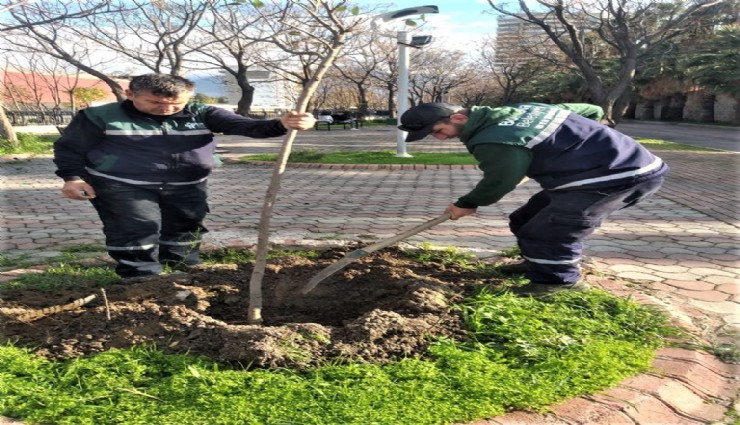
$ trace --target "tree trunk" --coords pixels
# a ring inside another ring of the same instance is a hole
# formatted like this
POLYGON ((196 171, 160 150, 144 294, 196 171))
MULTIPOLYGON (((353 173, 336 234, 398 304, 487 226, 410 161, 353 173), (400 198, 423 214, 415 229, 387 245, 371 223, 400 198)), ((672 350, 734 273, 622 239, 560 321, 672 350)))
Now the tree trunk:
POLYGON ((625 113, 624 113, 622 118, 627 119, 635 119, 636 115, 637 105, 635 101, 629 101, 626 108, 625 113))
POLYGON ((0 104, 0 139, 8 140, 13 148, 18 147, 18 140, 12 125, 8 119, 4 109, 1 102, 0 104))
POLYGON ((397 118, 396 115, 395 92, 392 87, 387 87, 388 91, 388 102, 389 118, 394 119, 392 118, 397 118))
POLYGON ((612 119, 612 123, 615 124, 619 123, 623 118, 628 117, 634 117, 634 104, 632 104, 632 99, 634 94, 632 90, 626 90, 617 100, 614 105, 614 109, 612 119))
POLYGON ((241 92, 241 96, 237 104, 236 113, 243 116, 247 116, 250 111, 253 100, 254 94, 254 87, 250 86, 246 87, 240 86, 241 92))
POLYGON ((358 104, 358 111, 360 115, 365 116, 368 114, 368 107, 367 90, 362 85, 358 85, 358 97, 359 95, 358 104))
MULTIPOLYGON (((248 324, 262 324, 262 314, 263 299, 262 290, 262 282, 266 268, 269 239, 270 224, 273 207, 275 203, 292 145, 297 133, 297 130, 289 130, 285 137, 273 169, 273 173, 264 200, 259 223, 255 261, 248 285, 249 291, 248 324)), ((307 107, 323 77, 331 67, 340 51, 344 42, 345 34, 336 34, 333 40, 331 49, 325 57, 323 57, 312 78, 305 81, 302 91, 296 103, 294 110, 298 112, 305 112, 307 107)))
POLYGON ((234 76, 237 84, 240 89, 241 95, 237 105, 236 113, 243 116, 247 116, 250 111, 254 95, 254 88, 250 83, 246 75, 247 73, 247 68, 240 64, 237 72, 234 76))

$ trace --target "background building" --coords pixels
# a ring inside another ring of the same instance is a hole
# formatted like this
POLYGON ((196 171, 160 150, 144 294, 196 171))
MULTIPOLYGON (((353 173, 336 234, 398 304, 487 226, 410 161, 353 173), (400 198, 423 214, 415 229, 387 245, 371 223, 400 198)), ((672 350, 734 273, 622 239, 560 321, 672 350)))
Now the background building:
MULTIPOLYGON (((540 55, 544 55, 558 49, 549 37, 540 26, 510 15, 499 15, 497 19, 497 27, 495 49, 495 66, 502 67, 516 63, 520 63, 540 55)), ((555 27, 560 25, 555 17, 542 14, 535 14, 536 18, 545 20, 545 22, 555 27)))
POLYGON ((69 109, 73 107, 80 107, 113 102, 117 100, 106 83, 97 78, 87 74, 63 74, 41 73, 36 71, 0 69, 0 97, 6 110, 34 110, 69 109), (94 92, 99 94, 95 100, 89 102, 89 105, 83 105, 79 98, 73 98, 74 91, 82 89, 99 89, 94 92))
MULTIPOLYGON (((247 77, 250 83, 254 88, 253 99, 250 110, 257 111, 290 110, 293 106, 294 102, 291 98, 288 86, 290 83, 267 70, 251 70, 247 72, 247 77)), ((230 74, 223 73, 221 77, 225 88, 225 94, 229 104, 237 104, 241 97, 241 90, 237 84, 235 78, 230 74)))

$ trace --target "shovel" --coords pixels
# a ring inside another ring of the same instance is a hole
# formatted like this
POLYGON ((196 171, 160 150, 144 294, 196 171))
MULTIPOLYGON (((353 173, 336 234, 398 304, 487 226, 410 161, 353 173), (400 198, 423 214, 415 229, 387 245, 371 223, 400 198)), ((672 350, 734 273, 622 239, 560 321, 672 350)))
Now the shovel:
POLYGON ((447 211, 438 217, 428 221, 397 235, 360 249, 353 251, 349 253, 339 260, 331 264, 314 276, 302 290, 302 294, 307 294, 316 287, 319 283, 327 278, 331 275, 345 267, 350 263, 369 254, 382 248, 386 247, 445 221, 450 218, 450 214, 447 211))

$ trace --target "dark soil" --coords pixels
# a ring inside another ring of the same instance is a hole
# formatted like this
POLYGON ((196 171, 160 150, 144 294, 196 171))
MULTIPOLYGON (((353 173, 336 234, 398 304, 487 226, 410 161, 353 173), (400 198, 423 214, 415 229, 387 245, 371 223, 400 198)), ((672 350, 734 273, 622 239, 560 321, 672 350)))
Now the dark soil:
POLYGON ((253 264, 200 266, 187 274, 161 276, 145 282, 105 286, 106 304, 100 286, 93 283, 52 290, 4 289, 0 294, 0 342, 12 341, 48 358, 63 359, 142 344, 153 345, 166 352, 204 356, 217 361, 264 367, 304 367, 338 361, 388 362, 402 358, 423 356, 432 338, 442 336, 464 338, 460 315, 451 307, 482 278, 475 272, 431 262, 420 263, 408 259, 397 249, 388 249, 360 259, 323 281, 306 296, 300 291, 312 276, 353 248, 326 250, 318 260, 293 256, 269 260, 263 281, 263 325, 247 325, 249 294, 247 288, 253 264), (68 303, 95 294, 96 299, 84 306, 61 312, 51 312, 34 320, 20 320, 23 313, 68 303))

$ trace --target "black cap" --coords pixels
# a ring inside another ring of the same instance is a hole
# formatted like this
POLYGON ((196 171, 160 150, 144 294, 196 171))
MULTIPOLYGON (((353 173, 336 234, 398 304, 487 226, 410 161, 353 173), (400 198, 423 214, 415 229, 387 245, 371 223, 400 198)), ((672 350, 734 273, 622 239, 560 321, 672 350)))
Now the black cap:
POLYGON ((405 142, 412 142, 422 139, 431 133, 432 129, 435 124, 462 109, 461 107, 452 105, 445 103, 428 103, 421 104, 411 108, 401 115, 401 125, 398 126, 399 129, 408 132, 405 142))

